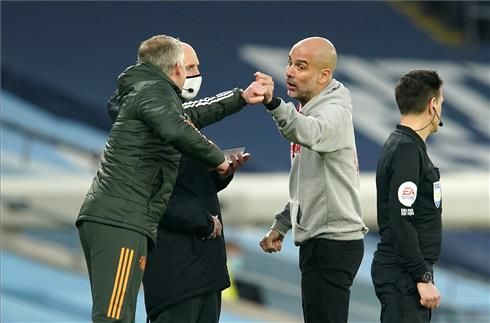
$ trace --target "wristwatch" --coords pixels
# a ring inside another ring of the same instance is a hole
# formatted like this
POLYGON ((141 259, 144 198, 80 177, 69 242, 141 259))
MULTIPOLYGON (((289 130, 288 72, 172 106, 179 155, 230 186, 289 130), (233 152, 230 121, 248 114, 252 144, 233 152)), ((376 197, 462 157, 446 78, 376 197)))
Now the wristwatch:
POLYGON ((425 273, 421 275, 417 281, 417 282, 428 283, 432 283, 433 281, 433 276, 431 272, 425 272, 425 273))

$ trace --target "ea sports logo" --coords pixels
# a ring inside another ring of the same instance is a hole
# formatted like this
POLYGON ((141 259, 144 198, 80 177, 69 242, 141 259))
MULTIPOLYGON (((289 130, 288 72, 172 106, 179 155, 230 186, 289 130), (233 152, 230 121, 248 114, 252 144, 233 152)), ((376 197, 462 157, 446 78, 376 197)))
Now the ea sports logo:
POLYGON ((398 198, 401 204, 405 205, 403 206, 411 207, 414 202, 415 202, 417 194, 417 188, 416 184, 410 181, 408 181, 401 184, 398 189, 398 198))

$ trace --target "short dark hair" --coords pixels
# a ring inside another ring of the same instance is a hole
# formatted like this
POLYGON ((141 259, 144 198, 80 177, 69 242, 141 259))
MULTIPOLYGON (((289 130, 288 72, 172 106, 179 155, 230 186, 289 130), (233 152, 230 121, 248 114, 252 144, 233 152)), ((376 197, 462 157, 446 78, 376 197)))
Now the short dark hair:
POLYGON ((395 89, 395 96, 398 107, 402 115, 411 114, 419 114, 423 112, 429 101, 432 97, 440 98, 440 89, 443 83, 442 79, 439 76, 436 71, 426 70, 414 70, 403 76, 403 77, 399 80, 395 89))

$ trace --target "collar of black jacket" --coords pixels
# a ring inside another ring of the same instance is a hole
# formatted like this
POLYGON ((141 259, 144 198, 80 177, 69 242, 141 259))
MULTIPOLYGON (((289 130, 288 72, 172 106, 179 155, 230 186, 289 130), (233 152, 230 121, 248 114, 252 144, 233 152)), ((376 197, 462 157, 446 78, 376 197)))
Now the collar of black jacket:
POLYGON ((425 143, 422 139, 414 130, 409 127, 398 124, 396 127, 397 131, 405 134, 411 137, 425 149, 426 149, 426 145, 425 143))

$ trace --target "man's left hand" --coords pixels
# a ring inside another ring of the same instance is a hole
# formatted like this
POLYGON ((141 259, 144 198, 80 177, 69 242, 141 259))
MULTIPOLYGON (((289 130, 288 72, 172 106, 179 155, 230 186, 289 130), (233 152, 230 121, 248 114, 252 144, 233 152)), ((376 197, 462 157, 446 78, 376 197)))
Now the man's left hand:
POLYGON ((265 91, 264 95, 264 99, 263 103, 266 104, 270 103, 272 99, 274 90, 274 82, 271 76, 261 72, 257 72, 253 75, 256 77, 256 82, 258 82, 263 86, 265 91))
POLYGON ((246 90, 243 91, 242 95, 243 99, 248 103, 246 104, 254 104, 261 103, 265 99, 264 95, 266 91, 266 90, 259 82, 255 81, 248 86, 246 90))
POLYGON ((218 217, 219 216, 212 216, 214 226, 213 228, 213 232, 206 238, 209 239, 214 239, 214 238, 222 236, 222 226, 221 222, 218 217))
POLYGON ((245 153, 243 154, 239 154, 231 155, 230 157, 231 161, 229 162, 229 166, 228 171, 224 174, 221 175, 222 178, 226 178, 232 174, 239 168, 248 161, 250 157, 250 153, 245 153))

